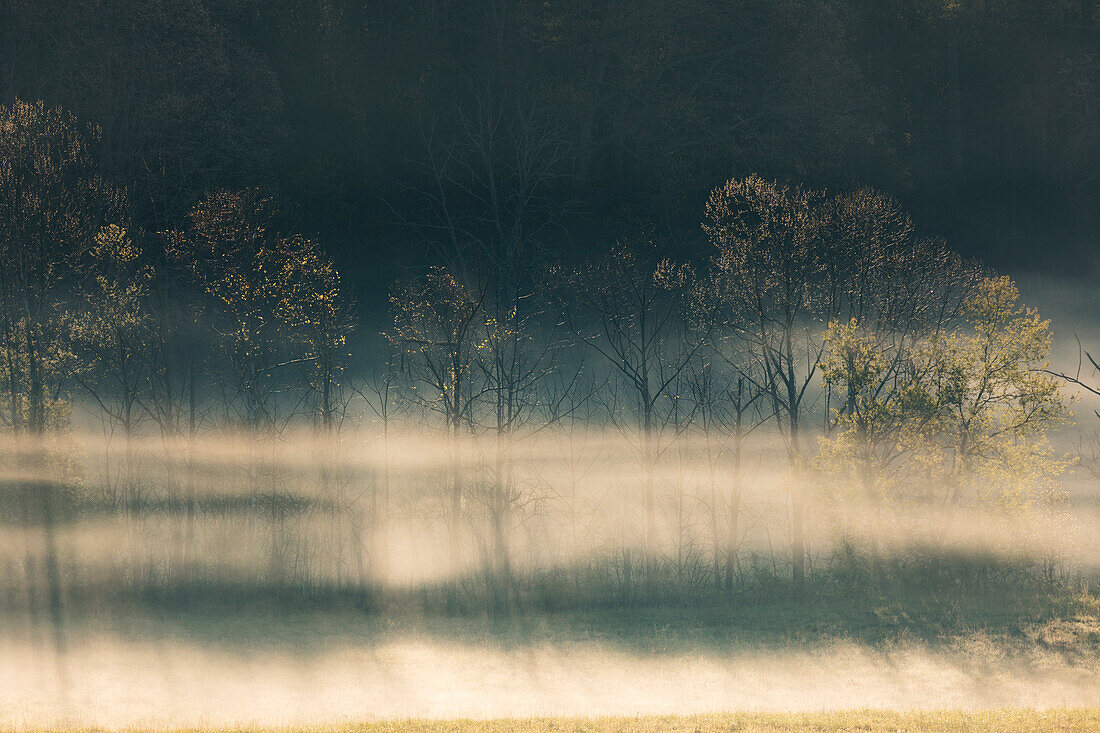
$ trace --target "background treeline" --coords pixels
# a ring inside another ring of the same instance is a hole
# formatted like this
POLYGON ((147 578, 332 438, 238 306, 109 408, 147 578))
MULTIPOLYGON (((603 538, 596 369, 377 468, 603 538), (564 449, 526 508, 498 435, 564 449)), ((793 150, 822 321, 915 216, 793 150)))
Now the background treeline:
POLYGON ((686 247, 698 244, 696 204, 727 178, 752 173, 837 190, 870 184, 898 198, 926 227, 997 266, 1068 267, 1089 251, 1098 201, 1098 24, 1092 0, 761 0, 482 2, 471 0, 59 0, 4 0, 0 5, 0 102, 41 98, 101 127, 96 153, 108 178, 129 191, 134 222, 151 231, 169 228, 209 189, 260 185, 280 192, 298 231, 322 234, 345 271, 353 275, 360 299, 374 310, 395 267, 423 261, 424 245, 436 242, 439 210, 483 220, 487 188, 494 188, 493 213, 556 251, 583 249, 619 236, 618 224, 639 212, 686 247), (1064 242, 1056 251, 1034 242, 1064 242))
POLYGON ((625 229, 612 247, 571 265, 529 240, 516 212, 547 211, 539 194, 498 206, 496 179, 482 179, 481 215, 453 210, 446 196, 433 199, 439 261, 392 283, 383 329, 350 341, 358 317, 347 284, 320 243, 289 228, 277 198, 257 188, 214 189, 199 196, 170 228, 148 231, 133 221, 127 195, 101 173, 99 131, 58 107, 18 101, 0 109, 0 391, 3 398, 7 600, 60 617, 68 599, 138 596, 231 599, 258 594, 304 600, 340 593, 371 604, 396 599, 452 609, 699 601, 787 589, 1054 582, 1076 566, 1062 477, 1072 458, 1055 453, 1046 435, 1069 417, 1059 380, 1047 371, 1049 324, 1021 303, 1014 283, 919 235, 895 199, 869 188, 836 194, 753 176, 731 179, 706 196, 701 219, 707 247, 690 260, 649 225, 625 229))

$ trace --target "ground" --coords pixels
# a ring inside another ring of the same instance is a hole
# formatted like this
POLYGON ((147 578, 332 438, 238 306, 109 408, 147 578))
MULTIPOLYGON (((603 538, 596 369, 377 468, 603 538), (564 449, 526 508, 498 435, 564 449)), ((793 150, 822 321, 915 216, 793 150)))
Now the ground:
POLYGON ((868 710, 807 714, 740 714, 679 716, 499 719, 484 721, 459 721, 416 720, 300 728, 215 728, 187 729, 186 733, 205 733, 215 730, 226 733, 413 733, 705 733, 836 733, 856 731, 864 733, 935 733, 990 731, 1001 733, 1081 732, 1091 733, 1100 729, 1100 708, 1086 709, 1018 710, 996 710, 976 712, 948 711, 903 712, 868 710))
POLYGON ((798 601, 783 598, 700 608, 608 609, 552 613, 521 612, 503 619, 389 612, 382 616, 338 608, 322 612, 281 608, 179 611, 118 609, 68 620, 62 664, 52 663, 44 637, 8 628, 0 657, 0 730, 90 728, 179 730, 452 731, 853 731, 1100 731, 1100 599, 1091 594, 983 592, 971 595, 817 596, 798 601))

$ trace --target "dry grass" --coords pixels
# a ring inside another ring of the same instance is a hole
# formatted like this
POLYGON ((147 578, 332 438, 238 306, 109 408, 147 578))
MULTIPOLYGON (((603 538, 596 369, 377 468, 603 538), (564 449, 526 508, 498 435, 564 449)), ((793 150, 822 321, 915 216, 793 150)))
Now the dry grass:
POLYGON ((1100 731, 1100 708, 1080 710, 1006 710, 975 712, 944 711, 926 712, 860 711, 807 714, 738 714, 673 717, 618 717, 587 719, 544 719, 479 721, 416 721, 347 726, 340 733, 505 733, 509 731, 532 733, 644 733, 652 732, 699 733, 739 732, 764 733, 794 732, 833 733, 858 731, 866 733, 984 731, 1003 733, 1046 731, 1100 731))
MULTIPOLYGON (((1100 708, 1039 710, 1015 709, 968 712, 960 711, 922 711, 904 712, 877 710, 792 714, 764 714, 758 713, 631 717, 500 719, 484 721, 460 720, 453 721, 425 720, 396 721, 293 728, 218 728, 188 729, 177 733, 356 733, 731 733, 835 733, 848 732, 871 733, 944 733, 986 731, 1001 733, 1070 732, 1092 733, 1100 730, 1100 708)), ((69 733, 92 733, 95 729, 70 729, 69 733)))
POLYGON ((156 618, 151 614, 81 619, 70 624, 66 704, 54 696, 58 682, 41 663, 41 648, 15 634, 0 640, 5 652, 0 674, 0 731, 50 728, 136 730, 375 733, 403 731, 591 731, 1096 731, 1100 728, 1100 599, 1090 595, 1045 598, 1005 593, 995 598, 816 598, 814 602, 687 609, 642 609, 518 615, 509 619, 371 616, 358 613, 185 614, 156 618), (401 720, 307 727, 323 721, 355 721, 370 716, 401 720), (692 712, 723 709, 746 712, 698 715, 692 712))

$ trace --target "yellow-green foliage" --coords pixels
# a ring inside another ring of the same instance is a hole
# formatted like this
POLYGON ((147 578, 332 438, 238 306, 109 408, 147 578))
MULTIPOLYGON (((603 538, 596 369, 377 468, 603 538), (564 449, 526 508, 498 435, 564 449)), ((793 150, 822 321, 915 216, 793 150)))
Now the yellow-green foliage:
POLYGON ((122 315, 132 318, 149 290, 154 270, 149 264, 140 262, 141 252, 125 228, 114 223, 103 228, 96 236, 88 252, 94 278, 99 292, 93 292, 93 297, 107 306, 112 306, 122 315))
POLYGON ((136 391, 137 364, 141 359, 151 317, 147 302, 154 274, 152 266, 141 261, 141 251, 125 228, 112 224, 98 231, 87 253, 85 267, 88 277, 82 292, 82 306, 69 317, 69 334, 81 357, 73 359, 73 369, 82 374, 97 371, 112 384, 114 391, 136 391))
POLYGON ((966 328, 952 333, 934 335, 916 354, 917 373, 922 376, 910 384, 904 405, 916 412, 931 408, 931 418, 908 426, 903 439, 919 453, 932 478, 945 489, 944 499, 953 504, 966 500, 968 493, 981 503, 1013 510, 1051 504, 1059 500, 1058 481, 1068 462, 1053 453, 1046 434, 1066 421, 1069 413, 1056 379, 1043 372, 1051 343, 1048 321, 1042 320, 1036 310, 1020 305, 1018 289, 1008 277, 986 279, 964 309, 966 328))
POLYGON ((1043 372, 1050 347, 1049 322, 1041 319, 1035 310, 1019 304, 1019 292, 1009 277, 985 279, 964 305, 961 322, 950 331, 933 333, 906 353, 889 352, 856 320, 830 323, 824 338, 826 349, 822 367, 824 381, 843 405, 835 413, 832 433, 822 440, 819 464, 833 489, 870 484, 880 494, 901 492, 952 505, 973 502, 1008 510, 1054 506, 1060 499, 1059 481, 1069 461, 1053 452, 1046 434, 1068 419, 1068 410, 1055 379, 1043 372))
POLYGON ((883 391, 885 376, 891 366, 891 360, 875 337, 854 318, 847 322, 831 321, 824 335, 825 349, 822 370, 824 383, 844 405, 835 413, 832 433, 820 441, 817 463, 831 495, 851 499, 855 493, 878 505, 894 490, 895 482, 890 462, 896 457, 898 442, 898 427, 905 419, 889 391, 883 391))
POLYGON ((394 327, 385 335, 417 374, 417 380, 434 393, 422 395, 429 403, 442 402, 444 413, 453 421, 461 409, 462 392, 469 377, 474 351, 485 346, 479 339, 475 321, 482 310, 480 301, 446 269, 432 266, 423 277, 409 282, 395 289, 390 298, 394 327))
POLYGON ((326 390, 333 385, 344 355, 336 352, 344 346, 352 324, 335 265, 316 241, 297 235, 283 235, 276 230, 278 210, 276 201, 253 188, 238 192, 220 191, 208 194, 191 212, 187 230, 168 233, 168 256, 194 278, 213 306, 212 311, 229 356, 253 401, 262 402, 256 378, 277 365, 309 361, 314 364, 314 387, 326 390))
POLYGON ((297 236, 287 239, 277 255, 267 257, 260 265, 264 271, 272 270, 263 283, 276 307, 278 318, 295 330, 313 351, 344 346, 347 335, 346 305, 341 288, 341 280, 333 262, 315 240, 297 236))
POLYGON ((188 231, 170 233, 167 251, 170 257, 192 276, 217 308, 218 326, 226 341, 230 357, 243 370, 258 369, 257 361, 268 360, 280 339, 275 315, 280 288, 274 280, 279 270, 278 262, 279 238, 273 227, 277 212, 274 201, 254 190, 240 192, 219 191, 210 194, 191 210, 188 231))

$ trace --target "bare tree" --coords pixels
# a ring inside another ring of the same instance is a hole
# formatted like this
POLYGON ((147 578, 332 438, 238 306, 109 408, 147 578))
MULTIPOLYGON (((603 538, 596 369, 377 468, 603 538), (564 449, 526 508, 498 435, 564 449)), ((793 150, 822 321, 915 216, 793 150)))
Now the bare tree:
MULTIPOLYGON (((478 330, 483 347, 475 361, 487 415, 468 414, 469 425, 482 424, 494 433, 494 479, 485 501, 492 537, 491 584, 498 589, 510 586, 506 542, 507 509, 517 499, 510 477, 515 432, 530 418, 535 383, 545 376, 552 350, 534 326, 539 310, 532 276, 543 233, 556 223, 566 205, 552 194, 565 164, 562 135, 548 106, 537 99, 527 99, 486 86, 473 95, 470 104, 457 107, 450 120, 435 119, 423 135, 424 182, 406 192, 414 212, 399 219, 417 231, 433 256, 446 264, 453 277, 476 291, 481 314, 469 326, 478 330)), ((494 589, 496 607, 504 608, 506 592, 494 589)))
POLYGON ((392 508, 391 499, 391 445, 396 421, 407 413, 406 399, 402 393, 401 370, 396 355, 402 351, 386 344, 385 358, 376 361, 360 383, 351 388, 360 396, 373 418, 380 425, 382 449, 381 472, 372 474, 369 504, 369 553, 370 571, 375 580, 383 578, 387 563, 388 542, 392 508))
MULTIPOLYGON (((473 418, 472 403, 479 386, 475 386, 475 351, 481 347, 479 319, 483 319, 484 292, 474 293, 444 268, 431 268, 423 277, 410 281, 396 288, 390 298, 394 326, 386 335, 400 357, 416 395, 425 406, 441 415, 449 440, 451 485, 447 518, 452 569, 457 569, 461 556, 461 522, 464 490, 463 467, 464 439, 469 433, 473 418)), ((448 587, 448 606, 453 607, 457 600, 452 582, 448 587)))
POLYGON ((714 552, 712 569, 715 590, 732 597, 742 531, 741 512, 745 477, 744 466, 744 451, 746 438, 773 416, 760 408, 765 395, 750 371, 741 367, 736 353, 726 353, 719 342, 714 349, 708 350, 707 359, 693 365, 688 375, 687 392, 695 405, 695 430, 701 434, 703 442, 701 458, 706 475, 709 514, 714 552), (719 494, 717 477, 719 466, 727 463, 732 476, 724 497, 719 494))
POLYGON ((606 385, 606 380, 591 373, 582 359, 579 363, 562 366, 551 378, 540 385, 546 394, 542 402, 545 413, 544 424, 550 427, 557 438, 558 451, 565 470, 566 489, 560 495, 567 507, 566 530, 568 538, 568 560, 571 571, 572 587, 575 598, 580 599, 580 581, 584 558, 582 542, 581 490, 586 480, 608 457, 599 442, 601 424, 597 417, 598 406, 595 397, 606 385))
POLYGON ((638 243, 618 243, 607 256, 589 262, 563 279, 563 288, 568 297, 562 303, 568 329, 589 348, 598 353, 622 380, 635 399, 629 422, 636 435, 643 476, 644 546, 647 594, 655 592, 658 551, 656 481, 657 462, 662 451, 661 436, 673 417, 674 397, 670 391, 706 341, 706 333, 697 330, 697 293, 692 268, 661 256, 653 239, 645 235, 638 243))
POLYGON ((727 326, 746 344, 753 359, 759 387, 764 390, 785 442, 794 481, 790 494, 792 571, 796 587, 805 582, 804 502, 801 494, 806 472, 807 448, 804 437, 808 391, 818 370, 821 348, 814 324, 834 313, 839 301, 839 286, 832 271, 833 262, 824 243, 819 209, 822 195, 753 177, 731 181, 713 191, 707 203, 704 229, 718 251, 715 260, 715 281, 720 298, 727 304, 727 326))

